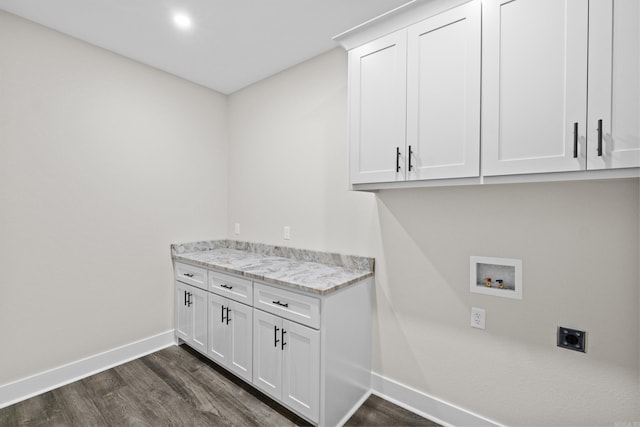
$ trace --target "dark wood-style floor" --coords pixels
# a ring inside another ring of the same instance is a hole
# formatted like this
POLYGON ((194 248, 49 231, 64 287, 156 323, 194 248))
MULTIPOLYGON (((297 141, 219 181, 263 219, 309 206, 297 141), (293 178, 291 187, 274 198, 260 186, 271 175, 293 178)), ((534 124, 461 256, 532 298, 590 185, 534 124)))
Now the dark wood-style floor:
MULTIPOLYGON (((304 426, 310 424, 187 347, 183 346, 168 348, 5 408, 0 409, 0 426, 45 426, 50 427, 76 426, 80 427, 97 426, 189 426, 304 426)), ((439 426, 434 423, 375 396, 371 396, 345 425, 350 426, 439 426)))

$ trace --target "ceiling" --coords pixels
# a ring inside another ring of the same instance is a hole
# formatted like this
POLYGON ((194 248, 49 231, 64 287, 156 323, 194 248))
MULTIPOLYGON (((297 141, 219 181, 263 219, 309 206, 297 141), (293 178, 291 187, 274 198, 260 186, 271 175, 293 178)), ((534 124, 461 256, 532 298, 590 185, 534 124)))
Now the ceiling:
POLYGON ((228 94, 338 46, 332 39, 333 36, 409 2, 409 0, 0 0, 0 10, 6 11, 146 64, 223 93, 228 94), (174 25, 172 15, 177 12, 188 14, 193 22, 191 28, 183 30, 174 25))

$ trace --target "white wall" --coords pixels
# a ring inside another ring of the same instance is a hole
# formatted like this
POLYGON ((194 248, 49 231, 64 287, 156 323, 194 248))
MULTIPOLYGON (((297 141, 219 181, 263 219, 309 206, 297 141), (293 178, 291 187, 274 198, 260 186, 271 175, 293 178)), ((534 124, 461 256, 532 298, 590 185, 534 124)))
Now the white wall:
POLYGON ((346 53, 335 50, 229 96, 230 139, 228 236, 240 239, 376 257, 377 330, 373 352, 375 372, 507 425, 610 425, 616 422, 640 420, 639 397, 640 374, 639 215, 639 180, 533 184, 381 191, 378 195, 347 191, 347 142, 346 53), (524 268, 524 300, 518 301, 469 293, 469 255, 522 258, 524 268), (556 348, 556 326, 560 325, 588 330, 588 352, 584 354, 556 348), (470 310, 473 306, 487 309, 487 329, 483 331, 470 328, 470 310), (283 241, 282 226, 291 225, 292 240, 283 241), (233 235, 235 222, 241 224, 241 235, 233 235))
POLYGON ((175 242, 225 237, 227 184, 227 97, 2 12, 0 14, 0 329, 2 338, 0 372, 1 384, 172 329, 173 325, 173 286, 169 244, 175 242))

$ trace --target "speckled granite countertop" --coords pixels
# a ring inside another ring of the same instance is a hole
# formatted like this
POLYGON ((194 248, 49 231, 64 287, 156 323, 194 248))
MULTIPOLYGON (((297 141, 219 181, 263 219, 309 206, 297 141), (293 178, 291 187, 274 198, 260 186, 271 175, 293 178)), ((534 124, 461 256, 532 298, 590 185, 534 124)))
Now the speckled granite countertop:
POLYGON ((228 240, 215 240, 171 245, 172 258, 176 261, 240 275, 265 282, 284 286, 321 295, 325 295, 374 275, 374 258, 344 255, 228 240))

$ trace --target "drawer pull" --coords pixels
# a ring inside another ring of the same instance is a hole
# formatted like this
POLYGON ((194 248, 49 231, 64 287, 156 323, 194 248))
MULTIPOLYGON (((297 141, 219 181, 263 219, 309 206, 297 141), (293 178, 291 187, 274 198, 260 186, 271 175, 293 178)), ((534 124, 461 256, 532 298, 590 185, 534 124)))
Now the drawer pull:
POLYGON ((184 273, 183 275, 190 278, 194 277, 194 274, 190 273, 184 273))
POLYGON ((223 283, 224 284, 219 285, 223 288, 228 289, 230 290, 233 289, 233 286, 227 285, 223 283))
POLYGON ((287 303, 282 303, 282 302, 278 300, 279 301, 272 301, 272 303, 283 307, 288 308, 289 304, 287 303))
POLYGON ((277 347, 279 341, 280 341, 277 337, 277 333, 279 330, 279 328, 278 327, 274 325, 274 347, 277 347))

